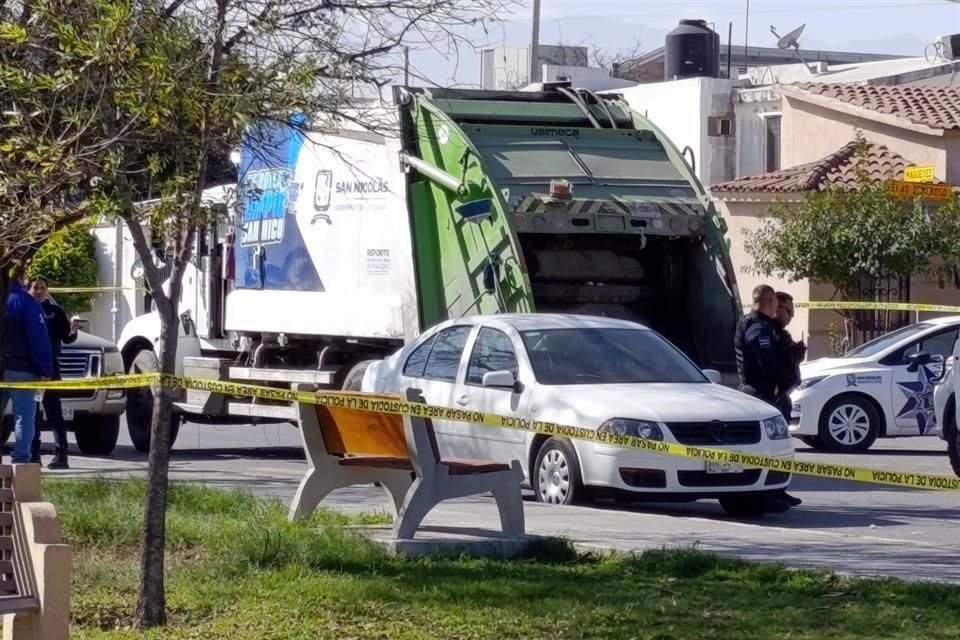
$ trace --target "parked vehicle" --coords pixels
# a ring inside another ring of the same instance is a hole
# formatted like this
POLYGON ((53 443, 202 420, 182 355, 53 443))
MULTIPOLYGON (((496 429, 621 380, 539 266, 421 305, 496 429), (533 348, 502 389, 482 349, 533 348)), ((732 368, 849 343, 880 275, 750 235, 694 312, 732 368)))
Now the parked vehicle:
POLYGON ((947 360, 942 377, 938 380, 934 389, 934 410, 936 418, 936 434, 946 442, 949 461, 956 475, 960 476, 960 434, 957 427, 957 409, 956 405, 958 372, 956 370, 960 363, 960 340, 953 347, 953 356, 947 360))
MULTIPOLYGON (((365 392, 400 394, 409 387, 421 389, 428 404, 505 415, 531 416, 535 419, 664 441, 737 450, 792 459, 793 447, 785 420, 773 406, 710 380, 719 380, 719 371, 704 372, 660 334, 634 322, 579 315, 525 314, 480 316, 446 321, 431 329, 387 359, 368 366, 360 387, 365 392)), ((502 461, 519 460, 539 502, 567 504, 595 495, 635 499, 685 501, 716 497, 727 512, 737 516, 759 515, 769 510, 778 491, 789 484, 790 474, 642 452, 621 447, 467 423, 434 420, 440 453, 446 457, 491 459, 502 461)))
MULTIPOLYGON (((665 335, 699 365, 719 370, 732 381, 735 377, 732 338, 741 310, 722 219, 678 151, 661 132, 617 95, 598 96, 557 82, 541 91, 506 92, 396 88, 393 105, 366 104, 360 121, 379 120, 388 127, 373 131, 346 122, 339 131, 305 137, 286 129, 275 131, 269 148, 250 140, 241 153, 238 207, 227 222, 203 231, 184 279, 178 347, 178 373, 208 378, 284 386, 302 382, 334 390, 361 378, 368 362, 383 358, 445 319, 480 314, 546 312, 582 313, 641 321, 665 335)), ((293 407, 190 390, 175 404, 179 415, 208 422, 296 421, 293 407)), ((156 371, 159 317, 148 313, 125 326, 118 344, 130 372, 156 371)), ((136 449, 147 451, 152 398, 147 389, 130 391, 127 421, 136 449)))
POLYGON ((790 429, 792 434, 815 448, 843 452, 867 451, 879 437, 934 436, 938 420, 934 406, 934 387, 944 370, 944 364, 952 353, 960 325, 960 316, 948 316, 911 324, 867 342, 839 357, 818 359, 801 365, 801 385, 791 396, 793 407, 790 429))
MULTIPOLYGON (((61 391, 61 403, 67 428, 74 432, 78 448, 83 454, 103 456, 112 453, 118 440, 121 417, 125 410, 127 401, 125 389, 100 389, 61 391)), ((61 375, 64 380, 79 380, 124 374, 124 366, 119 350, 112 342, 80 330, 76 342, 63 346, 59 358, 61 375)), ((9 439, 13 426, 8 403, 3 423, 3 442, 9 439)))

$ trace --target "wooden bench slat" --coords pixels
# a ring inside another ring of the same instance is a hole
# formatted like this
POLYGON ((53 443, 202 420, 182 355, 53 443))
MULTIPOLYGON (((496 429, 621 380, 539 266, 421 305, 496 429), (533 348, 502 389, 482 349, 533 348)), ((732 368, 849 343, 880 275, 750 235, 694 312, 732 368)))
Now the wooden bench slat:
POLYGON ((0 503, 12 503, 14 500, 14 494, 13 489, 9 488, 0 488, 0 503))
POLYGON ((13 549, 13 541, 11 536, 0 536, 0 551, 9 551, 13 549))
POLYGON ((0 527, 12 527, 13 523, 13 516, 12 512, 0 512, 0 527))
POLYGON ((0 479, 8 479, 13 477, 13 465, 0 465, 0 479))
POLYGON ((451 475, 467 475, 506 471, 510 470, 510 465, 494 462, 490 460, 458 459, 442 459, 441 463, 449 468, 451 475))
POLYGON ((413 471, 413 466, 410 458, 402 458, 383 456, 349 456, 342 458, 339 462, 340 466, 353 467, 366 467, 386 469, 396 469, 413 471))

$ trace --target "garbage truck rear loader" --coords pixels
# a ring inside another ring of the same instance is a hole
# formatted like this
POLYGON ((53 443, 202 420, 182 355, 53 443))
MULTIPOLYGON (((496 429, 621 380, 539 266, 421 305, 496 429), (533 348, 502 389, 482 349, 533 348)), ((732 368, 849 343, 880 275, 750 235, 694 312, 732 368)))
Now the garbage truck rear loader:
MULTIPOLYGON (((198 240, 196 261, 186 277, 179 341, 182 374, 286 387, 302 381, 330 388, 357 388, 367 362, 381 358, 438 321, 471 314, 538 311, 594 314, 636 320, 661 332, 703 367, 734 376, 732 338, 741 309, 722 219, 678 152, 662 133, 615 95, 600 96, 559 82, 537 93, 394 88, 394 106, 381 112, 390 126, 370 131, 353 125, 332 133, 300 135, 288 129, 273 130, 268 144, 243 148, 237 209, 229 224, 210 228, 198 240)), ((292 406, 188 390, 176 407, 185 419, 218 422, 293 421, 292 406)), ((130 322, 119 343, 129 370, 154 367, 158 320, 150 314, 130 322)), ((149 441, 149 390, 131 392, 127 423, 136 446, 145 449, 149 441)))

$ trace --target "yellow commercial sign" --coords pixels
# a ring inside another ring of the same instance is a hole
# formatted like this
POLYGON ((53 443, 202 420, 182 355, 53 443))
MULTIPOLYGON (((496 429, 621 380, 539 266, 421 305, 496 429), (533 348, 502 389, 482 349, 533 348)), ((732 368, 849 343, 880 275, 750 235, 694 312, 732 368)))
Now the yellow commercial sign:
POLYGON ((904 169, 904 181, 910 183, 929 183, 934 181, 934 169, 933 165, 917 165, 915 166, 909 166, 904 169))
POLYGON ((918 196, 931 200, 943 201, 948 200, 951 196, 951 189, 950 185, 944 184, 932 184, 898 181, 891 181, 889 184, 889 192, 893 195, 906 198, 910 198, 918 196))

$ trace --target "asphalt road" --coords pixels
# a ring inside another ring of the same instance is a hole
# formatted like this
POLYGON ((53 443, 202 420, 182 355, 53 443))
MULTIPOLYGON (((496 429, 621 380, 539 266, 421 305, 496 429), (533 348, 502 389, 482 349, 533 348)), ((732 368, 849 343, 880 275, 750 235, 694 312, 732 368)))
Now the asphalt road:
MULTIPOLYGON (((715 500, 683 504, 647 504, 640 506, 548 507, 527 501, 528 531, 568 537, 580 543, 627 550, 690 545, 752 559, 782 561, 788 564, 828 566, 841 572, 889 575, 960 582, 960 537, 956 533, 960 524, 960 497, 957 493, 909 490, 837 480, 796 477, 790 491, 804 500, 802 505, 782 514, 769 514, 759 521, 738 521, 725 515, 715 500)), ((289 502, 306 467, 296 429, 287 425, 223 427, 184 425, 174 449, 170 477, 245 490, 289 502)), ((870 453, 859 455, 818 454, 795 440, 799 458, 900 471, 952 474, 942 441, 934 437, 879 441, 870 453)), ((135 452, 123 429, 120 444, 109 459, 72 455, 70 476, 106 475, 115 477, 144 474, 147 456, 135 452)), ((490 499, 478 496, 436 510, 428 523, 488 526, 496 521, 495 510, 490 499)), ((386 508, 381 491, 369 486, 336 491, 325 504, 349 510, 381 511, 386 508)), ((45 456, 52 451, 52 445, 45 444, 45 456)))

